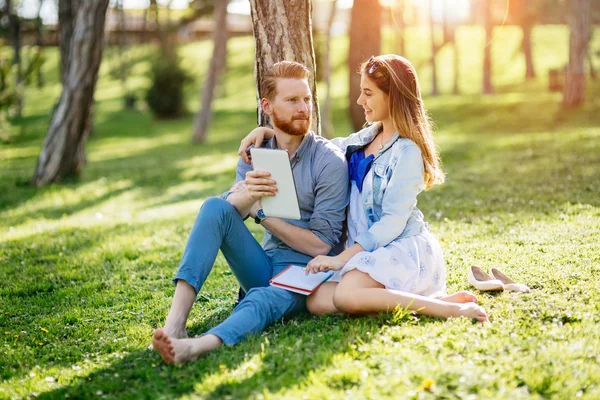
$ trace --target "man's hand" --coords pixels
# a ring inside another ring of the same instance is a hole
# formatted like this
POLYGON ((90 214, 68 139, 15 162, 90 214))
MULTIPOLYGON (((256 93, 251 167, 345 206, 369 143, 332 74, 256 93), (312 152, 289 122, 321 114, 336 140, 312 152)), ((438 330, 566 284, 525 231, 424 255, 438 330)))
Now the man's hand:
POLYGON ((271 178, 271 174, 267 171, 255 170, 246 173, 246 178, 244 182, 249 197, 257 201, 262 197, 271 196, 275 196, 276 192, 277 192, 276 181, 271 178))

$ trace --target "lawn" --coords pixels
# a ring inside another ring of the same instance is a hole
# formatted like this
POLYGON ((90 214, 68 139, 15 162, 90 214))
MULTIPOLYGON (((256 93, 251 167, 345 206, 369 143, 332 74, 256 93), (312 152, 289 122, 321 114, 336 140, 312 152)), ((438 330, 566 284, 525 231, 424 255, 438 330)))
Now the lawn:
MULTIPOLYGON (((356 398, 558 398, 600 399, 600 83, 589 80, 587 105, 577 110, 560 110, 561 94, 547 92, 547 69, 563 66, 568 58, 568 35, 565 27, 538 27, 534 32, 537 81, 523 83, 524 62, 516 52, 520 31, 510 27, 500 28, 493 46, 495 95, 479 96, 483 31, 469 26, 459 31, 462 94, 426 98, 425 104, 437 126, 437 134, 448 183, 420 196, 419 205, 445 250, 449 291, 468 290, 467 266, 497 267, 534 290, 530 293, 477 294, 480 302, 491 314, 492 324, 483 327, 465 319, 442 321, 396 312, 365 318, 301 316, 278 324, 234 347, 224 347, 195 363, 181 367, 166 366, 154 352, 147 350, 153 329, 162 325, 174 290, 171 281, 201 201, 226 190, 233 180, 238 141, 255 124, 252 38, 231 39, 225 83, 220 87, 207 144, 190 146, 193 113, 174 121, 155 121, 142 104, 134 111, 123 111, 121 85, 109 75, 116 64, 114 48, 107 50, 96 95, 95 129, 87 147, 89 162, 80 180, 37 190, 28 186, 60 87, 56 80, 58 64, 57 52, 47 51, 46 88, 28 89, 24 117, 12 121, 12 142, 0 145, 0 398, 356 398)), ((221 254, 191 313, 188 330, 198 335, 230 314, 238 287, 221 254)), ((345 40, 339 37, 335 45, 334 118, 337 134, 348 134, 345 40)), ((188 110, 195 110, 211 47, 207 41, 181 47, 184 65, 198 80, 187 89, 188 110)), ((422 61, 428 58, 426 32, 410 30, 407 54, 417 65, 425 94, 429 91, 430 70, 422 61)), ((132 70, 130 85, 140 97, 147 85, 148 48, 133 49, 143 61, 132 70)), ((447 94, 451 88, 451 51, 439 54, 441 91, 447 94)), ((252 222, 249 226, 260 240, 263 232, 252 222)), ((600 48, 597 29, 592 48, 600 48)), ((391 40, 383 48, 392 52, 391 40)))

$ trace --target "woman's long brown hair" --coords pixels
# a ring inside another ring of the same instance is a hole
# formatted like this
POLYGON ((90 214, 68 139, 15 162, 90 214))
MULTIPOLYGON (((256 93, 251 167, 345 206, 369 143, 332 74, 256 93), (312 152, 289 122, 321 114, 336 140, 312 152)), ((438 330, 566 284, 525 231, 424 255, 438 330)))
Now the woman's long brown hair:
POLYGON ((373 81, 388 97, 389 113, 395 130, 400 136, 411 140, 417 144, 421 151, 424 164, 424 181, 426 190, 437 184, 443 183, 445 179, 437 149, 434 139, 430 120, 425 110, 415 70, 411 63, 403 57, 393 54, 372 57, 361 65, 360 72, 373 81))

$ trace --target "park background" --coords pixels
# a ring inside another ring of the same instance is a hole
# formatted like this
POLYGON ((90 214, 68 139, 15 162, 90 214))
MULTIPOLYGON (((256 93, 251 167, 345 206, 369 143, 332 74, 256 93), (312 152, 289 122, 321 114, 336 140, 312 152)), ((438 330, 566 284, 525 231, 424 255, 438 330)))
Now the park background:
MULTIPOLYGON (((153 329, 162 325, 174 290, 171 281, 196 214, 204 199, 224 192, 233 181, 239 141, 256 123, 255 42, 246 1, 231 1, 226 61, 219 69, 203 138, 195 141, 195 124, 210 81, 215 12, 213 2, 110 2, 103 32, 105 43, 92 110, 92 127, 84 145, 87 162, 75 174, 37 185, 38 160, 63 91, 56 2, 4 1, 2 6, 0 188, 0 398, 511 398, 600 398, 600 295, 597 290, 600 273, 600 87, 593 67, 600 65, 597 2, 588 0, 591 32, 584 64, 585 94, 574 106, 565 102, 564 75, 570 52, 569 14, 581 1, 459 1, 455 11, 443 1, 355 1, 354 7, 380 8, 381 28, 378 53, 396 52, 406 56, 416 65, 427 109, 433 119, 448 182, 419 196, 419 206, 442 245, 447 262, 449 291, 468 290, 467 266, 497 267, 534 290, 530 293, 477 294, 480 302, 491 314, 492 325, 480 326, 464 319, 441 321, 398 311, 365 318, 301 316, 277 325, 235 347, 221 349, 195 363, 181 367, 165 366, 157 355, 147 349, 153 329), (155 98, 182 98, 171 117, 157 117, 149 94, 165 76, 174 77, 155 98), (528 77, 522 41, 526 19, 531 26, 531 51, 535 77, 528 77), (21 67, 14 65, 14 23, 19 22, 21 67), (486 48, 489 52, 489 77, 484 79, 486 48), (433 84, 433 48, 437 82, 433 84), (493 26, 486 38, 486 20, 493 26), (136 21, 147 21, 143 32, 136 21)), ((318 69, 331 25, 330 119, 335 131, 322 131, 327 136, 347 135, 355 130, 349 111, 349 79, 356 67, 348 64, 352 2, 339 1, 334 24, 328 24, 331 1, 313 1, 318 69)), ((228 316, 235 302, 237 285, 221 254, 189 317, 189 333, 198 335, 228 316)), ((321 79, 316 83, 320 102, 327 98, 327 87, 321 79)), ((248 223, 259 241, 262 237, 261 227, 248 223)), ((362 29, 376 29, 378 24, 368 19, 362 29)))

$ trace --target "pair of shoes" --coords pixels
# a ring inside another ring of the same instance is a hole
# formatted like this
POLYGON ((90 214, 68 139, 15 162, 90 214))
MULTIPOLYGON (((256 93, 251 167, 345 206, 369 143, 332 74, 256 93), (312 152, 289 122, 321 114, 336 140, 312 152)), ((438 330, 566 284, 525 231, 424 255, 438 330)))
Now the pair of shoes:
POLYGON ((479 266, 470 266, 468 273, 468 282, 480 291, 500 291, 504 290, 523 293, 531 290, 524 284, 517 283, 508 277, 495 267, 490 270, 491 275, 486 273, 479 266))

